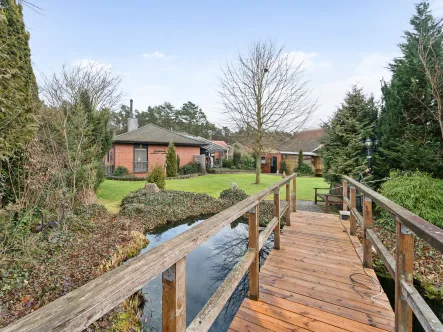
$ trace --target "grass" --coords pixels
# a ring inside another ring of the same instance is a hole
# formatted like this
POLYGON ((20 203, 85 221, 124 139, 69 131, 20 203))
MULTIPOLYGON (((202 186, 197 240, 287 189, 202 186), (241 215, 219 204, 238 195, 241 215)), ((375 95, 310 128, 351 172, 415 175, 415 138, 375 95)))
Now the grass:
MULTIPOLYGON (((276 175, 262 174, 260 186, 255 184, 255 174, 220 174, 216 175, 206 175, 188 179, 178 180, 166 180, 166 189, 200 193, 205 193, 217 198, 222 190, 230 188, 232 182, 237 183, 238 187, 243 190, 249 195, 253 194, 267 187, 282 179, 276 175)), ((125 181, 105 180, 100 186, 98 190, 98 203, 102 204, 111 212, 118 212, 122 198, 130 192, 138 189, 144 187, 145 182, 141 181, 125 181)), ((299 177, 297 180, 297 200, 313 200, 314 196, 314 187, 328 187, 323 178, 311 177, 299 177)))

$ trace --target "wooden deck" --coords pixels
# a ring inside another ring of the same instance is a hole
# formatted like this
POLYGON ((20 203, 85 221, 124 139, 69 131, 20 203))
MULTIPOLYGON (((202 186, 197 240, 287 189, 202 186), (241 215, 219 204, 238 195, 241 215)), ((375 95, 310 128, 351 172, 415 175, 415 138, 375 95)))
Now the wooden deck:
POLYGON ((370 269, 363 270, 361 258, 363 252, 356 236, 349 236, 349 222, 340 223, 338 216, 320 213, 299 211, 291 214, 291 226, 285 226, 281 234, 281 250, 273 249, 260 271, 260 299, 256 301, 245 298, 230 327, 230 331, 365 331, 394 331, 394 313, 385 294, 378 295, 374 302, 371 297, 380 293, 381 288, 374 271, 370 269))

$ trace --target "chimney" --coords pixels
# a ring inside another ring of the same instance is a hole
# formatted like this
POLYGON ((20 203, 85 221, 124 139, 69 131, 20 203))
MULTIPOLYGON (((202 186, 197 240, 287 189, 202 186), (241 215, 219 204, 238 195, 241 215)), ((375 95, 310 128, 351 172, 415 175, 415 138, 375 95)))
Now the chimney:
POLYGON ((128 126, 128 132, 130 132, 138 129, 138 119, 135 117, 133 109, 133 101, 134 100, 130 99, 130 115, 128 119, 127 128, 128 126))

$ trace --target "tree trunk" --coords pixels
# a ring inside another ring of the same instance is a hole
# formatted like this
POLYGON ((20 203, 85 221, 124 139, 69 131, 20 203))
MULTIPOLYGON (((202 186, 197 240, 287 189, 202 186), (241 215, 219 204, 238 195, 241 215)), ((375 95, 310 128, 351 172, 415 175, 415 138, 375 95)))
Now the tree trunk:
POLYGON ((256 184, 260 184, 261 180, 261 155, 260 152, 257 156, 256 163, 256 184))

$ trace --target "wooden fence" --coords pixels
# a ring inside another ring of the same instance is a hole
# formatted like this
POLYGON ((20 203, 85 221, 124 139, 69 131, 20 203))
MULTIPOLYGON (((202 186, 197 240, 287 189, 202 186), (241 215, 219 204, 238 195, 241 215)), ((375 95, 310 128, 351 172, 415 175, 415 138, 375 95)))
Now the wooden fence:
POLYGON ((439 251, 443 253, 443 230, 393 202, 362 184, 344 175, 343 188, 343 210, 350 210, 350 235, 356 235, 357 224, 361 227, 363 235, 363 265, 367 268, 372 268, 372 247, 374 247, 380 258, 395 281, 395 331, 412 331, 412 311, 426 331, 443 331, 443 325, 436 316, 413 285, 414 234, 424 240, 439 251), (396 222, 396 249, 395 259, 372 230, 372 213, 373 203, 393 215, 396 222), (356 210, 356 193, 358 189, 363 195, 363 216, 356 210))
POLYGON ((289 225, 291 208, 296 211, 296 175, 292 174, 273 185, 253 195, 153 249, 110 271, 2 329, 3 332, 32 331, 80 331, 101 317, 157 276, 162 273, 162 321, 163 331, 204 331, 208 330, 248 269, 250 274, 249 278, 250 298, 257 300, 259 296, 259 252, 272 232, 274 232, 274 248, 280 248, 280 219, 286 212, 286 221, 289 225), (249 247, 247 251, 225 279, 187 329, 186 328, 186 255, 223 228, 248 212, 249 227, 249 247), (260 234, 258 228, 258 206, 272 191, 274 195, 274 217, 260 234), (286 201, 280 201, 280 189, 282 185, 286 187, 286 201), (293 183, 292 196, 290 189, 291 179, 293 183))

